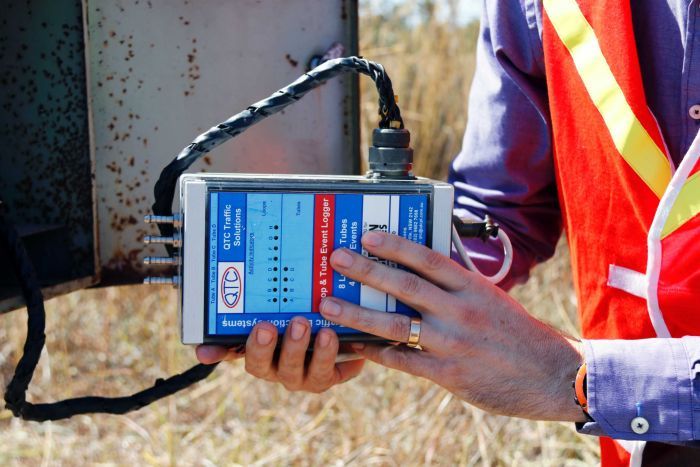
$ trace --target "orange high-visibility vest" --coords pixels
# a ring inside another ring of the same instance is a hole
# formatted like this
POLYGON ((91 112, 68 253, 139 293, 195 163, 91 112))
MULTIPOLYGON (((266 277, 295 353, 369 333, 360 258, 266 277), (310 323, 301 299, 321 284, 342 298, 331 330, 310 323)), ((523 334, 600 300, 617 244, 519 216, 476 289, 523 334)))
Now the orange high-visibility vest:
MULTIPOLYGON (((674 167, 655 118, 647 105, 636 47, 629 0, 544 0, 543 44, 551 115, 555 168, 560 200, 569 243, 583 336, 590 339, 632 339, 700 335, 700 138, 696 138, 679 167, 674 167)), ((644 442, 614 442, 608 438, 601 438, 602 465, 642 465, 644 442)), ((659 447, 649 445, 647 458, 659 447)), ((666 444, 663 449, 676 449, 666 444)))

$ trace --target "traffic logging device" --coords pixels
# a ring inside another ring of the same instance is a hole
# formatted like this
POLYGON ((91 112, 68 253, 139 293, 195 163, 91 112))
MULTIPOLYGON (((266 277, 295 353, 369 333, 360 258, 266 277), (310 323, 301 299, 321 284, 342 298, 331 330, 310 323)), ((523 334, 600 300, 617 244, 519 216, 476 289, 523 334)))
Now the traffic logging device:
POLYGON ((389 295, 343 276, 330 268, 330 255, 334 249, 344 248, 363 253, 360 240, 365 232, 373 230, 394 233, 449 255, 453 190, 450 184, 412 177, 395 178, 229 175, 183 175, 180 180, 180 225, 171 240, 179 243, 180 272, 170 280, 179 285, 182 323, 182 341, 186 344, 214 343, 235 344, 243 342, 258 321, 270 321, 283 333, 292 317, 303 316, 310 321, 313 334, 323 327, 333 328, 341 339, 363 340, 373 338, 324 320, 318 312, 321 298, 331 295, 380 311, 414 314, 413 310, 389 295))
MULTIPOLYGON (((174 268, 176 272, 166 277, 148 277, 145 284, 172 284, 179 288, 183 344, 213 343, 233 346, 244 342, 254 325, 261 320, 274 323, 282 333, 293 316, 306 316, 312 324, 312 334, 325 327, 333 328, 342 340, 369 340, 378 338, 324 320, 318 312, 320 300, 329 294, 376 310, 412 315, 416 312, 395 298, 331 270, 329 258, 333 250, 344 247, 366 255, 359 240, 365 232, 375 230, 394 233, 448 255, 451 243, 468 268, 476 270, 466 253, 459 237, 499 237, 503 243, 505 260, 499 272, 489 278, 493 283, 504 279, 513 258, 507 235, 491 221, 468 223, 452 216, 453 187, 446 183, 412 175, 413 150, 388 75, 380 64, 358 57, 329 59, 303 75, 299 79, 200 135, 163 169, 154 189, 153 213, 144 220, 158 226, 159 234, 144 237, 147 244, 164 244, 168 256, 146 258, 144 262, 174 268), (333 176, 246 174, 183 174, 197 159, 256 123, 301 99, 305 94, 343 72, 361 73, 374 79, 379 96, 379 123, 373 134, 366 176, 333 176), (180 188, 179 210, 174 214, 172 206, 178 180, 180 188)), ((83 397, 47 404, 36 404, 26 401, 26 391, 44 344, 44 320, 43 298, 29 259, 14 229, 6 221, 0 223, 9 250, 14 252, 14 265, 23 287, 28 308, 28 335, 24 353, 4 397, 13 415, 32 420, 55 420, 86 413, 126 413, 174 393, 208 376, 217 365, 199 364, 181 374, 157 381, 155 386, 124 398, 83 397)))

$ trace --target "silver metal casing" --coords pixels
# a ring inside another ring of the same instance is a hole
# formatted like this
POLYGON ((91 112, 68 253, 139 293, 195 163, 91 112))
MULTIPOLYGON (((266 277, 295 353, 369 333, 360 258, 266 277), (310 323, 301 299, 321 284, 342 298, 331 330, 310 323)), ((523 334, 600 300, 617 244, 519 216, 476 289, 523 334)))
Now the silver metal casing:
POLYGON ((207 251, 207 195, 210 190, 298 192, 333 192, 340 189, 360 193, 410 193, 413 189, 430 195, 429 221, 431 248, 448 256, 451 249, 451 221, 454 193, 453 186, 447 183, 423 178, 412 180, 375 180, 360 176, 273 175, 245 174, 187 174, 180 177, 180 214, 182 221, 180 233, 182 241, 180 269, 180 289, 181 335, 183 344, 200 344, 213 341, 207 339, 205 327, 208 277, 206 265, 207 251))

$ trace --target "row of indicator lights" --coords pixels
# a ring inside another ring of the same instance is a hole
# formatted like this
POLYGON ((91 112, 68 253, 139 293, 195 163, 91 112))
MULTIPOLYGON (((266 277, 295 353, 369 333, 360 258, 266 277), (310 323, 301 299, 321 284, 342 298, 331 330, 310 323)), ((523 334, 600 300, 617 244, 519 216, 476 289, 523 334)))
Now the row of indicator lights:
MULTIPOLYGON (((288 272, 289 270, 289 268, 285 266, 284 268, 283 266, 283 272, 288 272)), ((286 276, 282 278, 283 282, 288 282, 288 276, 287 278, 286 276)), ((286 287, 284 287, 283 290, 284 293, 286 293, 290 290, 286 287)), ((288 298, 285 297, 281 300, 285 303, 288 302, 288 298)))
MULTIPOLYGON (((273 283, 279 281, 278 277, 274 276, 271 278, 273 283)), ((273 245, 273 251, 279 251, 279 245, 273 245)), ((278 272, 279 268, 275 265, 272 269, 272 272, 278 272)), ((282 302, 286 303, 291 300, 286 297, 282 298, 282 302)), ((289 278, 285 276, 281 278, 283 282, 288 282, 289 278)), ((277 293, 279 289, 276 287, 274 287, 271 289, 273 293, 277 293)), ((275 303, 279 302, 277 297, 273 297, 271 301, 275 303)), ((278 241, 280 236, 274 235, 272 238, 273 240, 278 241)), ((278 262, 280 257, 274 256, 272 261, 278 262)), ((289 288, 285 287, 281 290, 285 293, 289 292, 289 288)), ((288 272, 289 268, 285 266, 282 268, 283 272, 288 272)), ((279 230, 279 225, 273 225, 273 230, 279 230)))
MULTIPOLYGON (((275 234, 271 239, 275 241, 279 241, 279 235, 275 234)), ((272 272, 278 273, 279 269, 276 265, 272 268, 272 272)), ((273 282, 277 283, 278 279, 277 274, 271 278, 273 282)), ((279 250, 279 245, 275 244, 272 248, 275 252, 279 250)), ((279 230, 279 225, 275 225, 271 227, 276 231, 279 230)), ((280 257, 274 256, 272 261, 278 262, 280 257)), ((271 292, 277 293, 279 288, 273 287, 271 292)), ((274 303, 278 302, 278 298, 274 297, 270 300, 274 303)))
MULTIPOLYGON (((289 278, 285 276, 281 278, 283 282, 288 282, 289 278)), ((287 297, 283 297, 282 300, 283 303, 290 301, 287 297)), ((285 266, 282 268, 283 272, 288 272, 289 268, 285 266)), ((289 292, 289 289, 285 286, 282 291, 285 293, 289 292)), ((275 225, 273 230, 279 230, 279 226, 275 225)), ((274 235, 274 241, 279 239, 278 235, 274 235)), ((278 272, 278 268, 275 266, 272 271, 278 272)), ((277 302, 278 300, 277 298, 273 298, 272 302, 277 302)), ((272 292, 276 292, 279 290, 275 287, 272 292)), ((273 248, 276 252, 278 249, 277 245, 273 248)), ((272 279, 274 282, 278 282, 276 277, 272 279)), ((278 262, 278 258, 276 255, 274 260, 278 262)))

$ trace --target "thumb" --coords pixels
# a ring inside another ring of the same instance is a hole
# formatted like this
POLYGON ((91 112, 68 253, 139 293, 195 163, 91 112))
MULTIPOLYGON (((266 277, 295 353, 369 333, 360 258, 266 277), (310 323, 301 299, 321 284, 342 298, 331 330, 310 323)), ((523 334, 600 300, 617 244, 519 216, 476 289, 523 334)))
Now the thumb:
POLYGON ((379 345, 359 343, 355 343, 351 345, 355 352, 368 360, 372 361, 386 367, 405 372, 416 376, 429 378, 430 368, 430 356, 424 352, 404 346, 396 345, 379 345))

